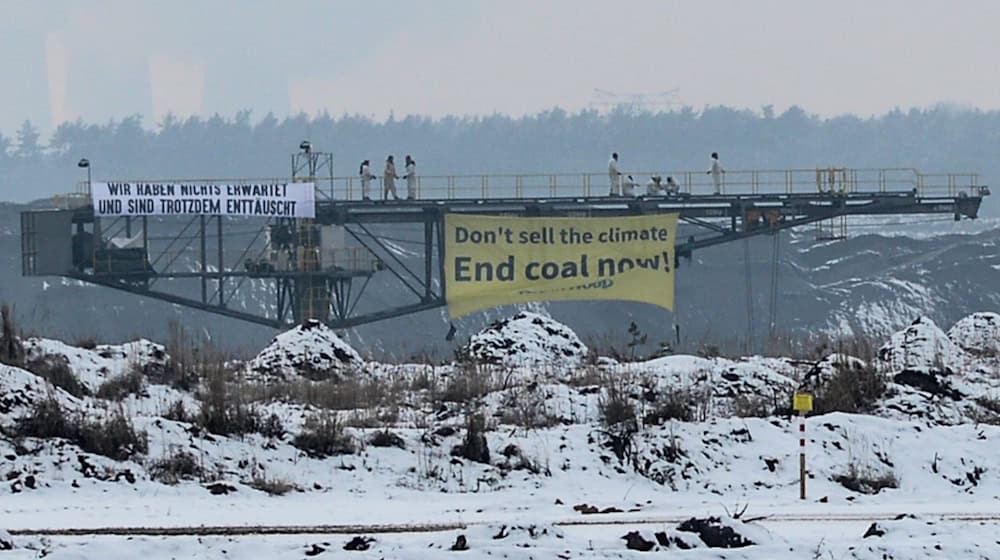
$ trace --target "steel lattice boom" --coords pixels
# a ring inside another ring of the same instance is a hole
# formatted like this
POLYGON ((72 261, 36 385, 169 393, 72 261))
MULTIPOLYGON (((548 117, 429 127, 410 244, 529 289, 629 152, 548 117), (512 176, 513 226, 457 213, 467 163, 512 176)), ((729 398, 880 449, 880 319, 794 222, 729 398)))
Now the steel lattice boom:
POLYGON ((688 230, 677 242, 676 256, 689 258, 694 250, 848 216, 947 214, 957 219, 976 218, 987 189, 971 174, 924 175, 912 170, 827 170, 729 171, 720 194, 711 194, 704 172, 675 172, 679 189, 664 196, 607 197, 607 174, 422 177, 417 185, 416 200, 362 201, 354 178, 333 177, 331 156, 310 150, 292 159, 293 177, 316 181, 318 192, 315 220, 265 220, 209 216, 118 218, 97 218, 85 193, 59 201, 56 209, 22 212, 22 261, 24 274, 61 276, 276 328, 315 317, 338 329, 405 315, 445 305, 443 220, 447 213, 543 217, 607 217, 678 213, 688 230), (398 285, 403 302, 381 303, 365 295, 375 276, 398 285))

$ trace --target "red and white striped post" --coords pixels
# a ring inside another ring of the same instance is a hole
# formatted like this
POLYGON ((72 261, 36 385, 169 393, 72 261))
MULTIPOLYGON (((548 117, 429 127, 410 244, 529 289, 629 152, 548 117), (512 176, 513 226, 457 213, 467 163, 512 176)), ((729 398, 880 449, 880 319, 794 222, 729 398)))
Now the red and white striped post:
POLYGON ((813 409, 812 395, 803 393, 795 393, 793 401, 793 407, 799 414, 800 423, 799 426, 799 451, 800 499, 806 500, 806 479, 807 475, 806 466, 806 414, 813 409))
POLYGON ((800 499, 805 500, 806 498, 806 456, 805 447, 806 443, 805 434, 805 422, 806 414, 804 410, 799 412, 800 423, 799 430, 800 434, 799 447, 800 452, 799 457, 800 485, 800 499))

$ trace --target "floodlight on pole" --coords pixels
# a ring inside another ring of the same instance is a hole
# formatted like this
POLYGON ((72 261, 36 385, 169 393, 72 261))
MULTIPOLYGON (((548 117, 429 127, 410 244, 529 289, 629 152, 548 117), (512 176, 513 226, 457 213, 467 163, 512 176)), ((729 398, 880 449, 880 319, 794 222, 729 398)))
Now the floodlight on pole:
POLYGON ((92 186, 91 173, 91 166, 90 161, 86 158, 81 158, 78 163, 78 168, 85 168, 87 171, 87 189, 88 193, 92 191, 91 186, 92 186))
POLYGON ((307 140, 305 140, 300 143, 299 147, 303 152, 307 154, 311 153, 311 142, 307 140))

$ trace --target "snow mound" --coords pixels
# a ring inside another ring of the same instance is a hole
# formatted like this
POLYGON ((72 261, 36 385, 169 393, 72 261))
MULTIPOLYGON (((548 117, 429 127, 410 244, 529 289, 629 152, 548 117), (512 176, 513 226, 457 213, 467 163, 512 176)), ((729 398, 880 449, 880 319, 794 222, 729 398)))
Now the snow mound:
POLYGON ((647 385, 659 391, 686 393, 691 399, 705 403, 716 414, 723 416, 732 415, 738 406, 759 400, 770 405, 789 402, 792 393, 797 385, 791 366, 784 360, 755 357, 737 361, 720 358, 709 359, 687 355, 673 355, 632 364, 621 364, 609 368, 612 373, 635 373, 647 385))
POLYGON ((131 368, 140 367, 145 374, 164 369, 169 359, 164 346, 143 339, 118 345, 98 345, 93 348, 82 348, 51 339, 33 337, 24 340, 27 362, 32 362, 50 359, 64 360, 72 373, 77 377, 81 384, 92 392, 97 390, 105 381, 128 372, 131 368))
POLYGON ((982 356, 991 356, 1000 355, 1000 314, 989 312, 980 312, 967 316, 956 323, 947 333, 948 338, 958 346, 972 354, 982 356))
POLYGON ((465 348, 466 353, 471 359, 480 363, 498 365, 509 367, 527 367, 548 366, 568 369, 581 366, 589 350, 569 327, 550 318, 531 312, 521 312, 511 317, 496 321, 472 337, 465 348))
POLYGON ((248 364, 249 371, 253 373, 284 378, 301 376, 314 380, 335 378, 340 375, 354 372, 362 368, 364 363, 360 355, 348 344, 336 335, 332 329, 314 319, 276 336, 271 343, 248 364))
POLYGON ((0 528, 0 551, 6 551, 13 550, 15 547, 13 537, 6 531, 0 528))
POLYGON ((0 419, 5 417, 16 419, 29 413, 36 402, 50 396, 57 399, 62 405, 74 400, 62 390, 54 388, 39 377, 27 371, 17 368, 0 364, 0 419))
POLYGON ((960 370, 967 361, 967 354, 956 344, 931 320, 921 316, 905 329, 892 335, 889 341, 879 349, 879 359, 888 364, 893 372, 910 372, 926 374, 950 374, 960 370))
POLYGON ((892 520, 872 523, 862 535, 862 544, 855 549, 863 555, 857 557, 874 558, 991 558, 996 556, 996 544, 992 538, 976 537, 976 524, 958 525, 943 523, 908 514, 901 514, 892 520))

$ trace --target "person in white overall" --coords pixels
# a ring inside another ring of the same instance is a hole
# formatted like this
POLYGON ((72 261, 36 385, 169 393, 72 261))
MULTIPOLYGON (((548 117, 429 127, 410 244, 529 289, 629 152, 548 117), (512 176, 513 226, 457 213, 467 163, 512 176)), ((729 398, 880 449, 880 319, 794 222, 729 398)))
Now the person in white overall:
POLYGON ((665 186, 667 194, 672 195, 679 194, 679 186, 674 180, 672 176, 668 176, 666 180, 665 186))
POLYGON ((370 161, 366 159, 360 164, 359 173, 361 184, 362 200, 370 200, 370 184, 372 180, 376 178, 376 176, 370 172, 370 161))
POLYGON ((407 187, 407 200, 413 200, 416 198, 417 182, 416 166, 415 162, 410 155, 407 155, 405 159, 405 170, 406 172, 405 176, 407 187))
POLYGON ((646 188, 646 192, 647 196, 658 196, 663 194, 665 190, 661 182, 661 176, 657 175, 653 175, 647 184, 646 188))
POLYGON ((609 196, 619 196, 621 192, 621 178, 622 174, 618 166, 618 153, 613 153, 608 165, 608 171, 610 183, 610 191, 609 196))
POLYGON ((627 197, 636 197, 636 189, 639 185, 630 174, 622 181, 622 196, 627 197))
POLYGON ((713 184, 714 186, 714 194, 719 195, 721 190, 722 176, 725 172, 720 163, 718 152, 713 152, 711 155, 711 166, 707 173, 712 175, 713 184))
POLYGON ((395 185, 395 180, 399 178, 396 172, 393 155, 389 155, 386 160, 383 179, 383 199, 388 200, 389 193, 391 193, 394 200, 399 200, 395 185))

